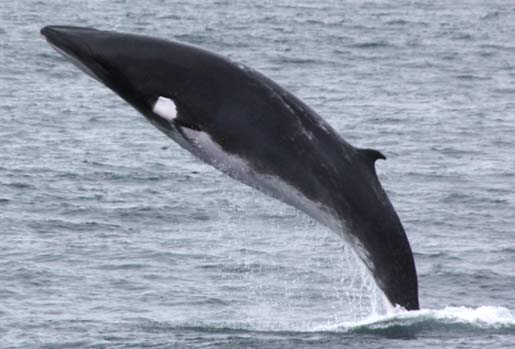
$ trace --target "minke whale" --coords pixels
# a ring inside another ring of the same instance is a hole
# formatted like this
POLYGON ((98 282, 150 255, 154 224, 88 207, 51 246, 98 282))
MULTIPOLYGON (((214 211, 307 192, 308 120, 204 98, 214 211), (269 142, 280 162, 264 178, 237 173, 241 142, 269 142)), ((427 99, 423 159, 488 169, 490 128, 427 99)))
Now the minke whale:
POLYGON ((401 222, 377 177, 375 167, 376 160, 385 158, 380 151, 353 147, 313 110, 292 94, 264 75, 244 65, 207 50, 184 43, 145 36, 69 26, 47 26, 40 31, 48 43, 69 59, 85 72, 112 90, 146 117, 154 126, 197 157, 232 177, 265 193, 295 207, 336 232, 344 238, 364 263, 389 301, 408 310, 419 310, 417 275, 412 251, 401 222))

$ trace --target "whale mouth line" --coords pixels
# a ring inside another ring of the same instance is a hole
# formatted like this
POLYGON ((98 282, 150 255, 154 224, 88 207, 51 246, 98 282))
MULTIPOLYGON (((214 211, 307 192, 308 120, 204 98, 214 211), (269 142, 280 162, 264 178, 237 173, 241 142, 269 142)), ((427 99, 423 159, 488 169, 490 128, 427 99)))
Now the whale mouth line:
POLYGON ((56 51, 86 74, 91 77, 97 81, 101 83, 103 83, 96 73, 79 59, 72 54, 68 52, 64 49, 51 42, 51 41, 47 39, 48 44, 56 51))

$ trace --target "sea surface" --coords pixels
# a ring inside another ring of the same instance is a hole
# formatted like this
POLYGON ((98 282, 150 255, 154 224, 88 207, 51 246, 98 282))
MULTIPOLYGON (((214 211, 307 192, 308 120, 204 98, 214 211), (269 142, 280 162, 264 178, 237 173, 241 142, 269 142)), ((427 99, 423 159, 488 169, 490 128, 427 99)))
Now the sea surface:
POLYGON ((0 348, 515 348, 515 1, 158 1, 10 1, 0 0, 0 348), (422 310, 410 313, 388 307, 371 279, 337 235, 297 211, 231 179, 197 160, 154 128, 130 106, 54 52, 39 34, 40 27, 51 24, 79 25, 137 33, 184 41, 221 53, 263 72, 309 104, 353 145, 381 150, 389 160, 377 162, 378 174, 405 227, 413 249, 418 270, 422 310))

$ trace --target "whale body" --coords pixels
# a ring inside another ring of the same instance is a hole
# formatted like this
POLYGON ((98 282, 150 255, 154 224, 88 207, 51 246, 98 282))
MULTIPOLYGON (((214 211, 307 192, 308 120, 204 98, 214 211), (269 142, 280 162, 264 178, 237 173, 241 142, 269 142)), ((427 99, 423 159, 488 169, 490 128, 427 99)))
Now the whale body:
POLYGON ((400 220, 379 181, 375 169, 375 160, 386 158, 377 150, 356 148, 347 142, 313 110, 292 94, 259 72, 215 53, 184 43, 145 36, 69 26, 47 26, 40 31, 50 44, 85 72, 112 90, 135 108, 161 131, 194 155, 232 177, 290 205, 309 215, 344 238, 364 263, 389 301, 410 310, 419 309, 417 275, 411 248, 400 220))

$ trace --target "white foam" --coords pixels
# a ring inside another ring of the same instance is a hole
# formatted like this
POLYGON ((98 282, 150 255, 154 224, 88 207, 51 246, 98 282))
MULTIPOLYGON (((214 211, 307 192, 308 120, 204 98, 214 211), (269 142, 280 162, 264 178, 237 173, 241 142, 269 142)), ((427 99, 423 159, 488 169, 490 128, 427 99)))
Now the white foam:
POLYGON ((379 329, 394 326, 409 326, 418 323, 423 323, 429 321, 434 321, 446 325, 467 325, 480 328, 494 328, 515 327, 515 316, 508 308, 493 306, 481 306, 476 308, 462 307, 446 307, 442 309, 423 309, 416 311, 407 311, 399 307, 389 309, 389 313, 385 315, 374 314, 360 321, 354 322, 347 322, 339 324, 319 326, 314 329, 316 331, 347 331, 359 328, 379 329))
POLYGON ((171 121, 177 117, 177 112, 175 103, 170 99, 165 97, 159 96, 155 103, 153 107, 153 112, 165 119, 169 121, 171 121))
POLYGON ((447 307, 442 310, 433 310, 432 314, 436 319, 453 321, 453 322, 492 326, 515 326, 515 317, 509 309, 503 307, 489 306, 481 306, 477 308, 457 307, 447 307))

